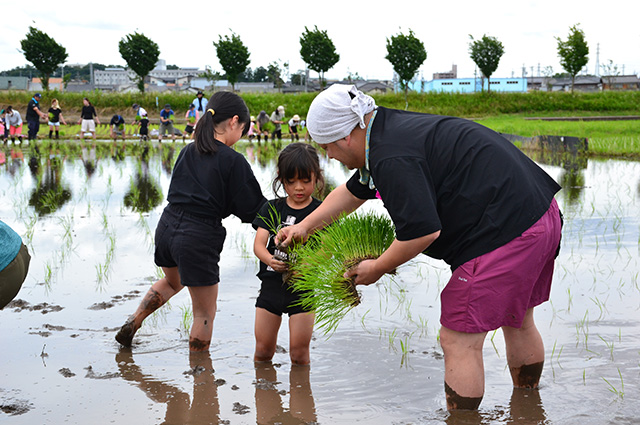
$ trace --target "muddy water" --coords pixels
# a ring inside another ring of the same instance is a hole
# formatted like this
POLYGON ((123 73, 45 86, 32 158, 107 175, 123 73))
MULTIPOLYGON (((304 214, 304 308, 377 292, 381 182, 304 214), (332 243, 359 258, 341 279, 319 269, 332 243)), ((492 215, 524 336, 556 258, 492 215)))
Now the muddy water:
MULTIPOLYGON (((445 264, 422 257, 402 267, 396 277, 362 289, 362 304, 352 311, 329 338, 317 333, 311 345, 312 367, 293 367, 289 360, 286 318, 279 338, 280 349, 271 365, 253 366, 254 301, 258 291, 257 264, 251 250, 253 230, 234 218, 225 219, 228 235, 221 261, 221 286, 212 346, 209 355, 190 356, 188 349, 189 299, 186 290, 146 321, 129 351, 120 349, 113 336, 159 273, 152 261, 153 231, 165 202, 171 167, 181 145, 143 148, 131 144, 124 150, 99 142, 95 149, 74 147, 6 147, 0 155, 0 218, 20 232, 33 255, 29 275, 15 302, 0 312, 0 422, 11 424, 111 423, 162 424, 354 424, 630 424, 640 422, 640 236, 640 163, 614 160, 583 160, 534 156, 536 161, 565 188, 556 196, 565 215, 565 230, 551 300, 536 310, 536 318, 546 346, 547 357, 539 391, 512 391, 501 332, 490 334, 485 344, 486 393, 479 412, 450 415, 445 411, 442 352, 438 344, 439 293, 450 274, 445 264)), ((241 143, 237 149, 247 155, 268 197, 275 155, 241 143)), ((350 173, 334 161, 322 162, 331 183, 342 183, 350 173)), ((384 213, 378 200, 364 206, 384 213)))

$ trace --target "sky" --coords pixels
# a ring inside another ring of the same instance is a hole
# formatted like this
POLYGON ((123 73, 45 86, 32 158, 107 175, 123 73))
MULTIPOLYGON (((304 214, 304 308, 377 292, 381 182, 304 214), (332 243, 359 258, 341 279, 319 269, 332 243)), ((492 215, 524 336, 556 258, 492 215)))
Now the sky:
MULTIPOLYGON (((222 72, 213 43, 222 37, 236 33, 250 52, 250 68, 267 67, 271 62, 288 63, 290 74, 306 68, 300 56, 300 37, 306 28, 326 31, 340 57, 339 62, 324 74, 327 79, 343 79, 351 74, 367 79, 392 80, 393 68, 385 58, 387 38, 411 31, 424 43, 428 55, 417 75, 418 79, 431 80, 435 72, 448 72, 456 64, 459 78, 473 78, 477 68, 469 56, 470 35, 477 39, 485 35, 494 37, 503 43, 505 52, 493 77, 514 77, 543 75, 548 66, 555 72, 562 72, 557 52, 557 37, 566 40, 571 27, 578 24, 584 32, 590 49, 587 70, 590 74, 602 74, 602 65, 612 62, 621 74, 640 74, 640 26, 637 21, 637 0, 622 0, 611 4, 544 0, 532 1, 437 1, 349 2, 333 0, 286 2, 258 1, 155 2, 112 0, 104 2, 31 0, 23 6, 14 2, 9 19, 4 19, 0 48, 0 70, 8 70, 28 63, 20 51, 20 43, 32 25, 46 33, 67 49, 67 64, 100 63, 106 65, 127 65, 118 52, 118 42, 132 32, 142 33, 160 45, 160 56, 167 64, 204 69, 208 65, 212 70, 222 72)), ((311 78, 319 75, 314 71, 310 71, 311 78)))

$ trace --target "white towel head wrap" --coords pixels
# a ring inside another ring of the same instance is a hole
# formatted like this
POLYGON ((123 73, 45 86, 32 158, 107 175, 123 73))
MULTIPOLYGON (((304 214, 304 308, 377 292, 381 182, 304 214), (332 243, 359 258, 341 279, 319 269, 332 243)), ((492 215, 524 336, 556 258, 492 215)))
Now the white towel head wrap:
POLYGON ((358 124, 361 128, 365 128, 364 116, 373 111, 376 107, 374 99, 358 90, 354 85, 334 84, 317 96, 311 103, 307 116, 307 128, 312 138, 316 143, 323 144, 331 143, 346 137, 358 124))

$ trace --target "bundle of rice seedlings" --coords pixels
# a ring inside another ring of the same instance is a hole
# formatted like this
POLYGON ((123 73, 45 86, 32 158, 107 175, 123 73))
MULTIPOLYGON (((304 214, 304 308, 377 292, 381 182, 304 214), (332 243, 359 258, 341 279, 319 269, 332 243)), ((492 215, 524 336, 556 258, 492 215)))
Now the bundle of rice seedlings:
POLYGON ((354 307, 360 304, 360 295, 356 288, 353 278, 345 278, 344 273, 364 260, 378 258, 391 244, 395 237, 394 226, 389 218, 373 213, 356 213, 343 217, 323 230, 312 235, 305 245, 296 248, 290 267, 293 276, 290 281, 295 291, 300 293, 300 300, 297 304, 315 311, 317 328, 322 329, 327 333, 334 331, 343 317, 354 307))

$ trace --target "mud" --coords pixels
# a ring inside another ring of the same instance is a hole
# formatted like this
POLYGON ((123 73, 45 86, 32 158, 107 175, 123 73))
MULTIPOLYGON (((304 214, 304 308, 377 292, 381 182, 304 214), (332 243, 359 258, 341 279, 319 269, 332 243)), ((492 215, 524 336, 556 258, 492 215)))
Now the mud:
MULTIPOLYGON (((311 344, 311 367, 298 367, 290 363, 287 316, 283 319, 273 363, 253 363, 255 299, 260 288, 257 263, 252 252, 253 228, 232 217, 224 221, 228 234, 222 254, 220 292, 210 350, 194 354, 189 351, 190 297, 184 290, 148 317, 138 331, 132 348, 123 348, 113 339, 159 274, 153 262, 153 234, 165 201, 151 205, 131 184, 143 180, 166 196, 170 176, 169 147, 153 147, 145 160, 143 149, 129 145, 123 160, 112 160, 111 145, 98 143, 95 172, 89 175, 79 155, 51 153, 38 157, 25 146, 23 163, 0 167, 0 217, 23 236, 32 256, 30 271, 17 299, 0 311, 0 423, 19 425, 42 423, 233 424, 397 424, 558 424, 567 425, 634 424, 640 416, 639 354, 640 338, 640 251, 638 247, 640 223, 640 162, 586 159, 573 164, 565 158, 533 157, 554 178, 565 187, 556 197, 565 217, 562 248, 558 259, 550 301, 536 308, 535 319, 545 344, 545 360, 538 390, 514 389, 501 332, 489 333, 484 346, 485 394, 477 412, 446 412, 442 351, 438 344, 439 295, 451 272, 443 263, 423 257, 399 268, 396 275, 361 289, 363 302, 349 313, 330 337, 316 332, 311 344), (52 188, 69 192, 71 197, 39 211, 29 201, 46 178, 52 188), (40 161, 32 173, 29 163, 40 161)), ((239 151, 246 153, 268 198, 276 153, 240 144, 239 151)), ((327 179, 343 183, 352 172, 322 158, 327 179)), ((379 201, 369 201, 364 207, 384 213, 379 201)))

